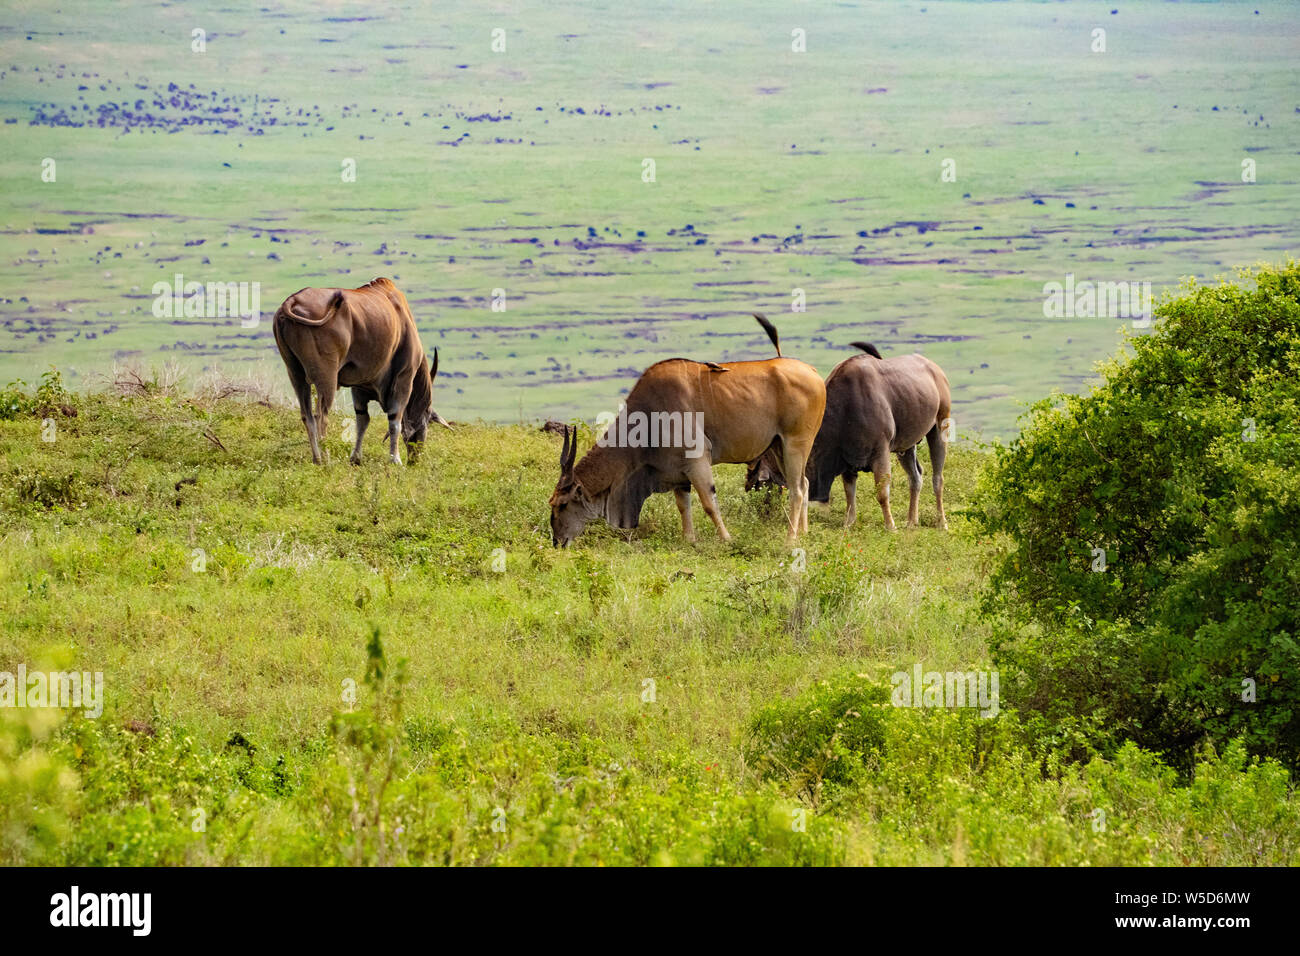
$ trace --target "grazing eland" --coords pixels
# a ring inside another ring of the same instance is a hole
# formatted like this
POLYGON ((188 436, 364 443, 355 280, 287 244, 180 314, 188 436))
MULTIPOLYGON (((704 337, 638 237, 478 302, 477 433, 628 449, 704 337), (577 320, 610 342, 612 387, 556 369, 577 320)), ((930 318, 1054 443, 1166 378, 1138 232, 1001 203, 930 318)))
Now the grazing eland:
POLYGON ((928 441, 939 528, 947 528, 942 498, 943 476, 951 408, 950 384, 938 364, 917 353, 886 359, 869 343, 852 343, 866 354, 852 356, 839 363, 826 379, 827 406, 807 467, 810 499, 827 503, 834 478, 842 478, 847 501, 846 528, 856 520, 856 481, 858 472, 872 471, 886 529, 896 529, 890 507, 890 453, 896 453, 909 479, 910 495, 907 527, 918 525, 922 469, 915 450, 922 436, 928 441))
POLYGON ((321 442, 337 388, 351 387, 356 421, 356 439, 350 462, 360 464, 362 439, 369 423, 368 403, 377 401, 388 416, 389 457, 393 464, 401 464, 397 441, 400 433, 414 462, 430 421, 451 427, 432 407, 432 389, 439 362, 436 348, 430 368, 405 296, 389 278, 377 278, 359 289, 305 288, 288 297, 275 313, 273 326, 276 342, 294 388, 315 464, 322 463, 321 442), (315 385, 318 406, 313 414, 311 388, 315 385))
POLYGON ((556 546, 567 546, 593 519, 604 518, 613 528, 635 529, 644 503, 651 493, 674 491, 686 541, 695 541, 689 493, 693 487, 723 540, 731 539, 717 507, 712 464, 750 462, 779 440, 784 473, 801 476, 792 490, 788 520, 788 540, 807 529, 808 480, 801 478, 826 405, 825 386, 818 372, 803 361, 782 357, 776 329, 762 315, 754 314, 778 351, 775 359, 716 364, 679 358, 654 363, 641 375, 610 427, 576 464, 577 430, 566 428, 560 460, 561 474, 550 500, 552 540, 556 546))

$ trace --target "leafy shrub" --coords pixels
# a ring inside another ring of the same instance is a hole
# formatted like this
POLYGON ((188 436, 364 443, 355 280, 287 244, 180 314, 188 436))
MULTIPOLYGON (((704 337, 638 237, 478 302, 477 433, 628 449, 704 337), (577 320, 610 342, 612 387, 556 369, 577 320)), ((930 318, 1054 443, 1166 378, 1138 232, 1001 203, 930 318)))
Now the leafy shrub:
POLYGON ((844 673, 820 682, 799 697, 763 707, 753 718, 745 748, 746 760, 765 778, 788 782, 796 792, 815 806, 824 798, 861 785, 870 766, 876 762, 884 740, 882 710, 891 706, 888 686, 859 673, 844 673))
POLYGON ((40 383, 30 395, 27 383, 19 379, 0 389, 0 420, 10 420, 32 415, 51 416, 57 411, 67 416, 76 414, 72 396, 63 385, 61 373, 52 366, 48 371, 42 374, 40 383))
POLYGON ((74 507, 79 499, 80 476, 75 472, 61 475, 49 474, 39 470, 34 472, 20 471, 12 479, 19 502, 38 505, 48 510, 74 507))
POLYGON ((853 547, 845 539, 809 560, 809 565, 799 597, 803 602, 813 601, 822 615, 830 614, 845 607, 858 592, 867 575, 861 547, 853 547))
POLYGON ((978 529, 1005 545, 990 578, 984 607, 1000 621, 992 640, 993 657, 1013 678, 1012 700, 1060 719, 1101 717, 1114 737, 1130 738, 1187 766, 1198 740, 1242 736, 1254 752, 1275 755, 1294 767, 1300 759, 1300 658, 1295 638, 1300 632, 1300 388, 1300 263, 1241 275, 1248 283, 1188 288, 1182 297, 1160 304, 1154 334, 1133 340, 1133 356, 1103 366, 1103 382, 1088 395, 1056 397, 1037 404, 1019 438, 998 450, 970 512, 978 529))

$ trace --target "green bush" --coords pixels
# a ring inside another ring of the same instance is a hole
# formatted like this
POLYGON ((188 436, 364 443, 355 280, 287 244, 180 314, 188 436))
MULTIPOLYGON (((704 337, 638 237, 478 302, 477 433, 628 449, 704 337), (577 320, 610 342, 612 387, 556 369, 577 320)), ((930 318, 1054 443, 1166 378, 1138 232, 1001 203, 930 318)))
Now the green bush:
POLYGON ((29 395, 27 382, 18 380, 0 389, 0 420, 10 420, 33 415, 50 416, 57 411, 65 415, 75 415, 76 411, 72 404, 73 396, 64 388, 61 373, 54 367, 42 374, 40 384, 29 395))
POLYGON ((160 722, 65 719, 55 711, 10 712, 38 725, 24 726, 0 712, 0 862, 53 865, 337 865, 381 862, 400 865, 781 865, 967 863, 986 865, 1277 865, 1293 861, 1300 848, 1300 808, 1284 767, 1249 756, 1240 741, 1200 757, 1186 786, 1159 757, 1128 742, 1111 758, 1073 764, 1035 738, 1012 710, 987 719, 969 710, 895 708, 882 701, 883 684, 848 674, 816 685, 795 701, 764 708, 754 722, 758 755, 787 754, 766 766, 772 780, 755 784, 730 779, 686 754, 658 754, 653 768, 618 763, 600 740, 513 733, 506 722, 473 735, 454 725, 401 719, 401 674, 383 675, 372 656, 365 701, 335 721, 333 734, 306 743, 288 764, 237 732, 216 749, 205 748, 182 728, 160 722), (793 793, 808 777, 784 770, 801 754, 821 770, 821 800, 809 809, 793 793), (870 709, 871 719, 825 720, 839 706, 870 709))
POLYGON ((1300 563, 1300 264, 1242 273, 1242 283, 1196 288, 1159 306, 1154 333, 1132 340, 1133 355, 1104 365, 1101 384, 1088 395, 1055 397, 1037 404, 1019 438, 998 450, 969 511, 978 529, 1002 544, 983 605, 998 620, 991 643, 995 661, 1006 670, 1011 701, 1059 720, 1100 719, 1112 739, 1129 738, 1186 766, 1199 740, 1241 736, 1253 752, 1274 755, 1294 768, 1300 758, 1300 563))
POLYGON ((753 717, 745 747, 745 759, 760 775, 768 779, 788 782, 795 792, 816 807, 825 799, 837 799, 843 791, 861 787, 870 768, 877 762, 884 739, 882 711, 890 707, 889 686, 864 674, 844 673, 819 682, 799 697, 765 706, 753 717))

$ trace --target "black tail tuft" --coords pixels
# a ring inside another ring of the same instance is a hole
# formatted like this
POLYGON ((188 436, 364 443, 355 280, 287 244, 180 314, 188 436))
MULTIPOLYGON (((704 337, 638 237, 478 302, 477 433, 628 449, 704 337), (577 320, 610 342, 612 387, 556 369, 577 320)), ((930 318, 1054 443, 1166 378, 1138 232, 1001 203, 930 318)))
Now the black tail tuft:
POLYGON ((883 360, 883 357, 877 348, 873 344, 864 342, 852 342, 852 346, 878 359, 883 360))
POLYGON ((781 355, 778 332, 773 324, 767 319, 765 315, 758 313, 752 313, 753 315, 768 335, 777 351, 777 356, 781 358, 781 355))

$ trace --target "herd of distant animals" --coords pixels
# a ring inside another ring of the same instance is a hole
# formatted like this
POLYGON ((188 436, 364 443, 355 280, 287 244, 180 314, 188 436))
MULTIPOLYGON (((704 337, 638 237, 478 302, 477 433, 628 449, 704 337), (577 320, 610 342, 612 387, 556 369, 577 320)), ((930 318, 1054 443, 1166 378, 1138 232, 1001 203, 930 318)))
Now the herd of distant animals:
MULTIPOLYGON (((855 521, 857 473, 871 471, 886 528, 895 529, 890 506, 890 453, 897 454, 910 481, 909 527, 917 526, 922 472, 915 450, 923 437, 929 446, 939 528, 947 528, 941 496, 951 398, 947 377, 937 364, 918 353, 886 359, 870 343, 853 343, 862 353, 841 361, 825 380, 808 363, 782 356, 777 330, 762 314, 754 314, 778 352, 771 360, 717 363, 675 358, 658 362, 644 371, 620 408, 620 418, 657 422, 674 440, 599 441, 577 462, 577 429, 562 425, 561 474, 550 500, 553 545, 564 548, 592 521, 602 517, 614 528, 636 529, 644 502, 652 493, 674 491, 685 539, 695 541, 689 493, 693 487, 723 541, 730 538, 719 511, 712 476, 713 463, 747 464, 746 490, 771 485, 789 487, 788 541, 807 530, 808 501, 827 502, 834 479, 842 478, 848 504, 845 527, 855 521), (704 431, 695 447, 680 440, 697 420, 704 431)), ((433 408, 432 390, 438 367, 437 348, 430 363, 405 296, 389 278, 378 278, 357 289, 306 288, 286 298, 273 317, 275 339, 297 397, 314 463, 322 463, 321 442, 337 388, 351 387, 357 427, 351 462, 359 465, 370 402, 378 402, 388 417, 389 460, 400 465, 399 433, 415 461, 431 421, 451 427, 433 408)), ((626 421, 615 421, 613 434, 627 436, 626 421)))

